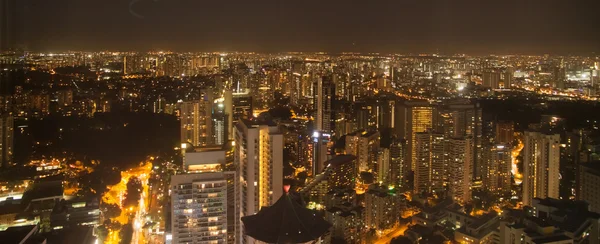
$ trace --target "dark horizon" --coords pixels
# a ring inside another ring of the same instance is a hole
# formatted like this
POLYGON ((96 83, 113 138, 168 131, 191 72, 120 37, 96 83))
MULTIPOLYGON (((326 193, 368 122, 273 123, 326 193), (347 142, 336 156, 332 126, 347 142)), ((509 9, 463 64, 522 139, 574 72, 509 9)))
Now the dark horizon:
POLYGON ((494 54, 536 54, 580 55, 600 52, 600 32, 598 32, 600 1, 588 0, 562 1, 551 0, 547 1, 535 0, 525 2, 513 0, 497 2, 465 0, 452 2, 439 0, 421 1, 393 1, 359 2, 332 0, 325 2, 314 1, 288 2, 269 0, 254 2, 233 1, 226 3, 211 1, 181 0, 120 0, 102 1, 58 0, 52 1, 30 0, 17 0, 17 43, 29 50, 38 51, 99 51, 104 50, 127 51, 144 51, 159 50, 200 52, 204 51, 277 53, 282 52, 326 52, 330 53, 351 52, 367 53, 371 52, 413 54, 428 53, 483 55, 494 54))

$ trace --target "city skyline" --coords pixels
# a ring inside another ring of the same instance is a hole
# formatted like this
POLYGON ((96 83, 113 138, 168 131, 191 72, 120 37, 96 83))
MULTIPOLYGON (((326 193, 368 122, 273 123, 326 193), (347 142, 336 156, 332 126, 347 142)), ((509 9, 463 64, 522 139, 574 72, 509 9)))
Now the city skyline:
POLYGON ((439 0, 319 1, 79 0, 0 0, 0 241, 9 243, 154 244, 251 244, 274 243, 353 244, 600 244, 600 31, 600 0, 439 0))

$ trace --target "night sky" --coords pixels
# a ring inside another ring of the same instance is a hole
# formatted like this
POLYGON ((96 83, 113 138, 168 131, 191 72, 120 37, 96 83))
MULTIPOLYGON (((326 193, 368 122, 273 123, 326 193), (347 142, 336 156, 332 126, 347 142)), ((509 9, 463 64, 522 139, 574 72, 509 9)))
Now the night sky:
POLYGON ((19 28, 25 44, 30 49, 42 51, 82 50, 86 51, 107 50, 134 50, 138 51, 157 50, 188 51, 251 51, 268 52, 291 51, 363 52, 406 53, 429 52, 478 54, 503 54, 512 53, 535 54, 580 54, 600 51, 600 0, 509 0, 505 1, 487 0, 400 0, 390 1, 320 0, 232 0, 228 1, 190 0, 17 0, 20 5, 20 16, 24 21, 19 28))

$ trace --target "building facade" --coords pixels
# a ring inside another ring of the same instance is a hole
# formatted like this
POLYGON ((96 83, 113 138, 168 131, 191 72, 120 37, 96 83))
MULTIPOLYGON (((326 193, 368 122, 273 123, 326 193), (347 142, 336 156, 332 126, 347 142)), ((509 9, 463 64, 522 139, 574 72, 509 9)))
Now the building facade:
POLYGON ((532 205, 532 198, 547 198, 545 197, 555 198, 559 198, 559 183, 560 145, 560 134, 554 134, 550 135, 532 131, 526 131, 524 135, 523 164, 524 171, 523 178, 522 200, 524 205, 532 205))
MULTIPOLYGON (((235 127, 235 142, 234 165, 236 166, 239 176, 236 178, 240 196, 239 215, 238 221, 241 221, 241 217, 252 215, 257 213, 261 207, 271 205, 280 198, 283 193, 283 136, 276 125, 259 124, 246 120, 240 120, 235 127)), ((237 236, 241 237, 243 243, 253 243, 253 239, 249 236, 245 236, 241 227, 237 236)))
POLYGON ((227 231, 228 224, 227 219, 227 195, 228 193, 226 175, 221 172, 212 172, 210 173, 188 174, 175 175, 171 177, 171 211, 172 215, 171 219, 172 243, 227 243, 228 238, 227 231))

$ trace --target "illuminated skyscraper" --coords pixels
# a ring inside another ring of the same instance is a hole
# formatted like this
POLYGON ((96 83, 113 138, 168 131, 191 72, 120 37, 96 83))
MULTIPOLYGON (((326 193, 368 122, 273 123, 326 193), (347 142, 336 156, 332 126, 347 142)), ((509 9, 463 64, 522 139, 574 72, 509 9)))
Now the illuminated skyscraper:
POLYGON ((472 143, 472 139, 468 138, 466 139, 449 139, 447 147, 448 151, 448 158, 447 164, 449 168, 449 189, 450 196, 454 201, 462 203, 471 202, 471 190, 473 166, 472 143))
POLYGON ((214 145, 222 145, 226 143, 229 139, 229 132, 228 127, 230 123, 229 120, 231 116, 227 112, 227 104, 224 98, 216 99, 213 105, 212 124, 212 130, 213 128, 212 134, 214 137, 214 145))
POLYGON ((512 157, 510 147, 505 145, 499 144, 493 146, 490 148, 489 157, 487 164, 486 177, 484 177, 485 187, 491 192, 495 194, 504 195, 510 195, 511 191, 512 183, 511 175, 512 157))
POLYGON ((407 140, 407 150, 405 163, 411 166, 407 171, 414 171, 417 159, 417 154, 415 146, 416 142, 416 133, 424 132, 433 127, 433 115, 434 109, 428 102, 406 102, 403 106, 399 106, 398 119, 395 123, 400 123, 396 127, 396 131, 397 135, 407 140))
POLYGON ((315 117, 315 127, 316 131, 327 134, 331 134, 333 130, 332 125, 333 114, 332 107, 335 96, 334 91, 335 87, 332 81, 332 76, 323 76, 318 78, 313 87, 314 89, 314 95, 315 117))
POLYGON ((13 117, 8 114, 0 115, 0 167, 3 168, 9 167, 13 165, 13 156, 14 130, 13 117))
POLYGON ((357 157, 357 165, 356 173, 367 171, 374 168, 375 163, 376 165, 376 155, 379 150, 380 146, 380 134, 376 130, 371 132, 357 132, 350 134, 346 136, 346 153, 353 155, 357 157))
POLYGON ((181 141, 189 143, 195 147, 211 145, 214 141, 212 134, 212 111, 213 103, 212 94, 209 92, 203 92, 200 100, 180 103, 180 112, 181 134, 181 141))
POLYGON ((210 173, 188 174, 181 174, 172 176, 170 185, 171 193, 171 223, 172 243, 227 243, 228 239, 228 187, 227 179, 231 177, 232 174, 221 172, 212 172, 210 173))
POLYGON ((445 139, 443 135, 444 134, 429 132, 420 132, 415 134, 415 149, 417 158, 414 170, 414 193, 431 192, 438 192, 444 189, 445 170, 444 153, 445 139))
POLYGON ((399 140, 391 142, 390 149, 390 180, 393 185, 400 187, 404 186, 404 171, 406 170, 406 166, 404 163, 404 152, 405 144, 399 140))
MULTIPOLYGON (((238 171, 237 184, 239 188, 240 200, 239 218, 255 214, 259 211, 261 207, 273 205, 281 196, 283 191, 283 136, 276 125, 257 124, 247 120, 240 120, 235 127, 235 143, 234 164, 238 171)), ((243 243, 253 243, 252 237, 246 236, 241 230, 237 235, 243 239, 243 243)))
POLYGON ((253 117, 253 102, 252 97, 250 94, 246 93, 233 93, 232 95, 233 121, 237 121, 241 119, 249 119, 253 117))
POLYGON ((395 125, 395 114, 396 108, 395 110, 396 101, 392 99, 385 97, 381 97, 382 100, 377 104, 376 111, 376 124, 378 129, 380 130, 384 129, 389 128, 393 129, 395 125))
POLYGON ((468 103, 464 104, 459 101, 458 103, 449 105, 449 110, 451 114, 453 130, 453 138, 471 138, 470 144, 472 148, 471 156, 474 164, 471 169, 475 171, 471 174, 477 178, 482 178, 485 170, 486 166, 481 155, 483 154, 482 139, 482 109, 478 103, 474 104, 468 103))
POLYGON ((382 184, 389 185, 391 182, 391 177, 390 170, 391 164, 390 149, 386 148, 381 148, 377 154, 377 182, 381 182, 382 184))
POLYGON ((533 198, 559 198, 559 191, 560 141, 560 134, 555 134, 549 135, 538 132, 526 131, 524 135, 524 148, 522 152, 523 158, 523 187, 522 191, 523 195, 522 204, 531 206, 533 198))

